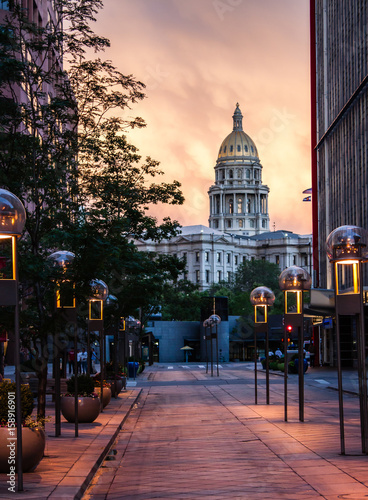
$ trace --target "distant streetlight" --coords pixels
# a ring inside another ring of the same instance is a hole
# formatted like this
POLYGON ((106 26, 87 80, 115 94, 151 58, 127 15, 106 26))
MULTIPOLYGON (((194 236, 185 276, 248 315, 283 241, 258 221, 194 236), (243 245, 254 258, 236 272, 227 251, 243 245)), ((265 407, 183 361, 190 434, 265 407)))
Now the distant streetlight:
POLYGON ((205 347, 206 365, 206 373, 208 373, 208 352, 207 341, 211 339, 212 338, 208 335, 207 334, 207 330, 210 326, 209 321, 207 318, 203 323, 203 326, 205 330, 205 336, 204 334, 205 343, 205 347))
MULTIPOLYGON (((115 317, 115 315, 111 315, 113 322, 114 345, 113 356, 113 362, 114 378, 119 370, 118 369, 118 340, 119 320, 119 316, 115 317)), ((109 294, 106 299, 105 303, 106 307, 114 311, 118 311, 119 306, 117 297, 111 294, 109 294)), ((116 377, 112 386, 113 397, 116 398, 118 397, 116 377)))
POLYGON ((211 346, 211 376, 213 376, 213 372, 212 353, 212 341, 214 337, 216 341, 216 350, 217 372, 217 376, 219 376, 219 370, 218 349, 218 326, 221 322, 221 320, 220 316, 216 314, 212 314, 208 319, 209 324, 210 328, 211 346), (214 334, 211 327, 215 326, 215 332, 214 334))
POLYGON ((18 478, 18 491, 23 491, 22 448, 22 428, 21 395, 20 360, 19 308, 18 279, 18 267, 17 240, 21 235, 23 231, 26 219, 26 214, 25 209, 21 201, 12 193, 4 189, 0 189, 0 300, 0 306, 15 306, 14 326, 15 348, 16 399, 15 405, 17 432, 17 457, 16 462, 18 478))
POLYGON ((368 422, 367 399, 367 383, 365 359, 366 344, 365 337, 363 299, 363 286, 361 282, 362 270, 362 262, 368 261, 368 231, 360 227, 346 225, 337 228, 330 233, 326 242, 328 257, 332 265, 334 278, 336 320, 336 331, 337 353, 339 398, 340 434, 341 454, 345 454, 344 418, 343 409, 343 400, 340 335, 340 315, 355 316, 357 320, 357 356, 359 387, 361 432, 362 453, 368 453, 368 422))
POLYGON ((303 293, 311 289, 311 278, 308 272, 302 268, 297 266, 291 266, 283 271, 279 277, 279 283, 280 289, 284 291, 284 386, 284 397, 285 421, 287 421, 287 387, 288 365, 287 349, 288 345, 288 327, 295 327, 298 332, 298 362, 299 384, 299 420, 304 422, 304 325, 303 302, 303 293))
POLYGON ((266 404, 269 404, 269 343, 268 320, 268 307, 273 305, 275 300, 275 296, 271 289, 264 286, 260 286, 252 290, 250 296, 250 300, 254 308, 254 319, 255 323, 254 332, 254 352, 255 374, 255 404, 257 404, 257 333, 264 332, 266 341, 265 344, 266 370, 266 404))
POLYGON ((103 412, 103 385, 105 368, 104 363, 105 350, 104 347, 104 332, 103 309, 103 305, 107 298, 109 293, 107 284, 101 280, 95 279, 90 283, 91 289, 91 293, 89 299, 88 337, 88 369, 90 365, 90 331, 99 331, 100 357, 100 376, 101 398, 101 412, 103 412))

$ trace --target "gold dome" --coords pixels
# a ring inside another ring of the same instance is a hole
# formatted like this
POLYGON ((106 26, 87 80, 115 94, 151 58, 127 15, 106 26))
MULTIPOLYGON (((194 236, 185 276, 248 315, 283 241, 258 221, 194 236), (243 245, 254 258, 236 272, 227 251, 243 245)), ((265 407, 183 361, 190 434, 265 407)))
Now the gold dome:
POLYGON ((242 129, 242 114, 239 108, 239 104, 237 102, 233 118, 233 130, 223 141, 219 150, 218 159, 222 159, 236 157, 234 158, 249 157, 258 157, 258 152, 254 142, 242 129))

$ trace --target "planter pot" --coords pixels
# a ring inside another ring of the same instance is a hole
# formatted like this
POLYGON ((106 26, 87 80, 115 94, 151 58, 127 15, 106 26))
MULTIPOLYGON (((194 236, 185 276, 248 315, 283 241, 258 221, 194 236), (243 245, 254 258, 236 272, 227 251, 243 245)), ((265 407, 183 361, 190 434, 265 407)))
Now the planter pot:
MULTIPOLYGON (((102 398, 103 408, 106 407, 109 402, 110 402, 112 393, 111 389, 108 387, 103 387, 103 396, 102 398)), ((100 399, 101 389, 100 387, 95 387, 95 391, 98 395, 100 399)))
MULTIPOLYGON (((23 472, 31 472, 35 469, 43 457, 45 446, 45 433, 42 429, 23 427, 22 430, 22 468, 23 472)), ((14 429, 15 436, 9 436, 9 431, 7 427, 0 427, 0 473, 10 473, 10 466, 16 466, 16 458, 17 454, 15 449, 16 447, 9 446, 12 442, 12 437, 16 438, 16 429, 14 429)), ((14 439, 14 443, 16 443, 16 439, 14 439)))
POLYGON ((115 390, 116 392, 116 396, 120 393, 123 387, 123 380, 121 379, 110 380, 109 378, 108 382, 110 385, 112 394, 115 394, 115 390))
MULTIPOLYGON (((84 397, 78 397, 78 423, 90 423, 94 421, 98 416, 100 411, 100 398, 84 397)), ((72 423, 75 422, 75 401, 74 396, 63 396, 61 399, 61 410, 62 414, 67 421, 72 423)))

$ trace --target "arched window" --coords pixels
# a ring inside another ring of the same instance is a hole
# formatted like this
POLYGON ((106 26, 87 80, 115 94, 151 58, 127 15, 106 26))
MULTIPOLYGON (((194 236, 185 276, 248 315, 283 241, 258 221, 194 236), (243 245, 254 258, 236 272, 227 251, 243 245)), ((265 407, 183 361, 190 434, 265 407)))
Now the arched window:
POLYGON ((229 202, 229 213, 232 214, 234 213, 234 204, 233 199, 230 199, 229 202))
POLYGON ((250 179, 250 171, 248 168, 246 171, 246 178, 249 179, 250 179))
POLYGON ((239 145, 237 145, 237 151, 240 152, 241 152, 241 146, 239 145))
POLYGON ((248 147, 246 144, 244 147, 245 152, 248 152, 248 147))

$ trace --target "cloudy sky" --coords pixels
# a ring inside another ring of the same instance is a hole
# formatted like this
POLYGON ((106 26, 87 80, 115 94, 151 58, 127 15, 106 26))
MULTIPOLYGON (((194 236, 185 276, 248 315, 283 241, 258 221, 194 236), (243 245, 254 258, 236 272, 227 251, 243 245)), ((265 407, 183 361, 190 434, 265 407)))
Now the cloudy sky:
POLYGON ((105 5, 94 28, 96 32, 111 39, 111 47, 106 54, 124 74, 132 74, 147 85, 147 98, 130 111, 131 116, 142 116, 147 123, 146 129, 129 132, 132 141, 144 156, 149 155, 160 162, 167 181, 175 179, 181 182, 186 201, 182 207, 161 207, 158 216, 170 215, 183 225, 200 224, 208 225, 209 205, 207 190, 214 181, 214 167, 221 142, 232 130, 232 116, 237 101, 243 114, 243 129, 256 143, 263 168, 263 183, 270 187, 269 204, 270 228, 287 229, 303 234, 311 232, 311 204, 304 202, 302 191, 311 186, 310 165, 309 16, 309 1, 304 0, 104 0, 105 5))

